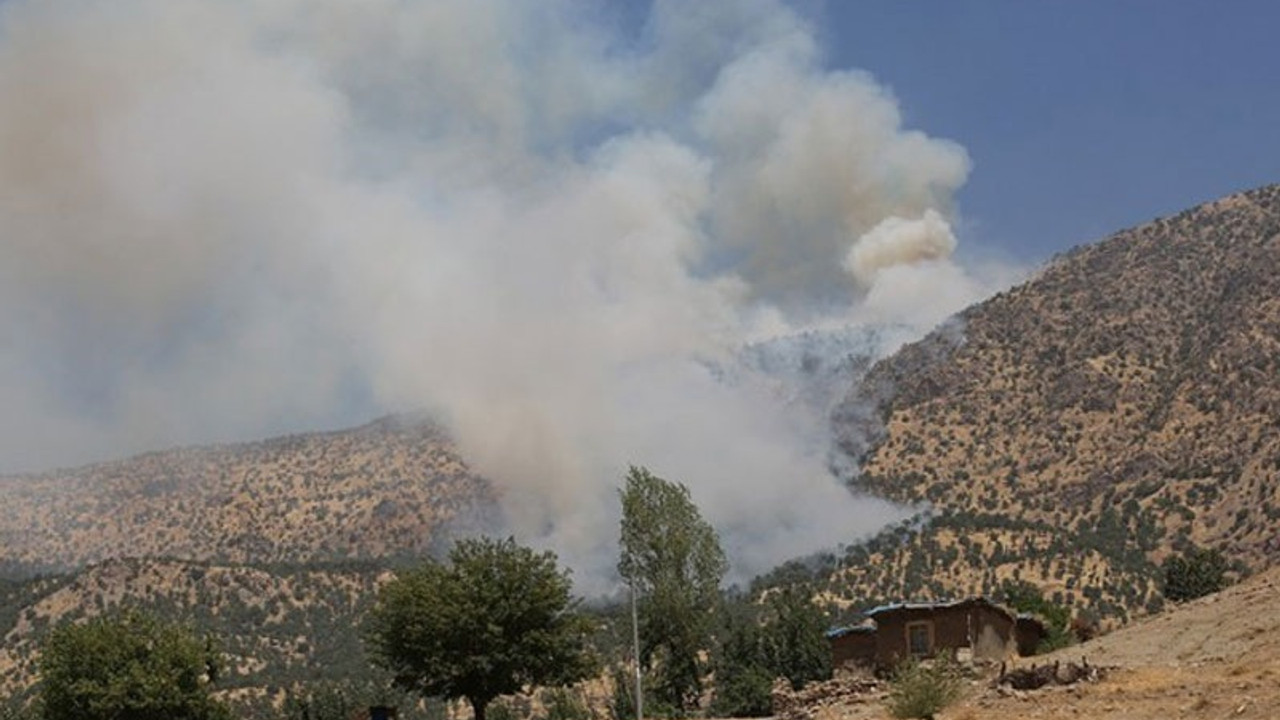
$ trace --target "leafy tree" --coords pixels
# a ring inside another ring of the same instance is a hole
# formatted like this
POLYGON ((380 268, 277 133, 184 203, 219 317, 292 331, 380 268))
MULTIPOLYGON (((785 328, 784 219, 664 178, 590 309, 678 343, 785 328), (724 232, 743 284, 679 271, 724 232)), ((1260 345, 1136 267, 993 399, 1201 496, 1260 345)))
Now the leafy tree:
POLYGON ((83 624, 64 625, 54 630, 42 652, 41 664, 43 717, 47 720, 170 720, 174 719, 205 720, 230 718, 228 710, 210 696, 210 683, 217 678, 221 659, 210 639, 199 637, 184 627, 163 622, 133 610, 118 616, 94 618, 83 624))
POLYGON ((589 676, 594 670, 594 658, 586 645, 594 624, 578 611, 578 601, 571 597, 568 572, 559 568, 553 552, 539 553, 515 543, 512 537, 501 541, 485 538, 459 541, 451 551, 448 565, 429 560, 384 586, 368 619, 366 642, 374 663, 391 672, 395 686, 429 697, 467 698, 478 720, 485 720, 485 709, 497 696, 515 693, 528 686, 569 684, 589 676))
POLYGON ((642 467, 631 467, 621 494, 622 509, 620 573, 640 595, 641 665, 656 670, 655 694, 659 700, 681 711, 697 707, 704 669, 701 653, 711 647, 711 638, 720 598, 719 583, 727 569, 727 561, 713 528, 703 519, 686 486, 659 478, 642 467))
POLYGON ((717 717, 764 717, 772 714, 771 690, 775 675, 768 658, 767 645, 756 608, 744 602, 737 603, 726 612, 726 626, 715 664, 715 691, 711 708, 712 714, 717 717))
POLYGON ((1219 591, 1226 586, 1227 563, 1221 552, 1215 549, 1193 548, 1183 554, 1167 558, 1162 565, 1164 580, 1164 594, 1167 599, 1177 602, 1193 599, 1219 591))
POLYGON ((1039 654, 1068 646, 1072 643, 1074 636, 1070 629, 1070 610, 1066 607, 1045 598, 1040 588, 1026 581, 1005 581, 1000 591, 1005 603, 1019 613, 1027 613, 1037 616, 1045 623, 1047 634, 1036 649, 1039 654))
POLYGON ((823 612, 812 600, 804 586, 791 586, 771 592, 766 601, 768 614, 764 627, 767 646, 775 677, 785 677, 796 691, 811 681, 827 679, 831 677, 830 648, 825 636, 827 621, 823 612))
POLYGON ((831 674, 829 647, 824 634, 827 624, 823 613, 811 600, 804 587, 796 585, 773 589, 760 607, 744 602, 737 603, 726 612, 727 628, 717 656, 715 697, 712 707, 714 714, 735 717, 757 717, 771 714, 772 685, 775 678, 785 678, 796 691, 811 681, 829 678, 831 674))

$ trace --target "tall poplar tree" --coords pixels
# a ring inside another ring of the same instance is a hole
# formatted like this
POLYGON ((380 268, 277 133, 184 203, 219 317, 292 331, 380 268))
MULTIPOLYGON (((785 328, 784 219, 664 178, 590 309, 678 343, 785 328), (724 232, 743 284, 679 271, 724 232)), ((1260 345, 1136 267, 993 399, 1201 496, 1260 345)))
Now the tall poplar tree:
POLYGON ((657 477, 643 467, 631 467, 620 495, 622 512, 619 571, 639 595, 640 663, 652 672, 656 683, 652 689, 654 698, 679 712, 696 707, 702 690, 701 679, 705 671, 701 653, 710 649, 720 600, 719 584, 729 566, 714 529, 702 517, 686 486, 657 477))

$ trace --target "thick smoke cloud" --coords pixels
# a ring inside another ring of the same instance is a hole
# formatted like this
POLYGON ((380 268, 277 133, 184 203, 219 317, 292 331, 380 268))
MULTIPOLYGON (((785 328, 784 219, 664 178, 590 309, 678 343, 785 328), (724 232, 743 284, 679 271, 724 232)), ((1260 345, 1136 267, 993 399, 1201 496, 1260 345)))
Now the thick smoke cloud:
POLYGON ((778 381, 751 371, 724 378, 745 344, 813 327, 902 322, 919 331, 991 289, 951 260, 951 200, 970 168, 963 148, 904 128, 893 97, 864 72, 827 72, 807 20, 773 0, 655 3, 639 31, 606 3, 506 0, 286 0, 256 3, 245 0, 11 0, 0 6, 0 297, 0 470, 56 466, 182 443, 235 439, 357 422, 381 412, 425 408, 451 427, 469 460, 503 487, 514 529, 560 550, 587 577, 604 577, 616 533, 614 488, 630 462, 684 482, 724 534, 740 575, 874 528, 897 512, 884 504, 852 498, 827 471, 825 417, 811 406, 780 403, 778 381))

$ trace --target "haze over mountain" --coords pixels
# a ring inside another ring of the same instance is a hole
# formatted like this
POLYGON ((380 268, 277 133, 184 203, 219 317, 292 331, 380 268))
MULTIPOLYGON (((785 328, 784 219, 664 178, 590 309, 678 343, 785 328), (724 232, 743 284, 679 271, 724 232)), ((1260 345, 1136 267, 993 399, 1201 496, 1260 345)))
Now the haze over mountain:
POLYGON ((873 530, 896 513, 851 499, 827 467, 822 419, 778 410, 767 382, 723 383, 717 373, 747 344, 833 325, 903 323, 918 332, 1007 282, 1011 272, 963 267, 953 261, 954 194, 971 164, 961 146, 905 126, 894 96, 864 72, 828 70, 813 22, 778 0, 653 3, 636 38, 605 5, 509 0, 235 3, 206 0, 91 0, 67 5, 15 0, 0 5, 0 304, 1 470, 13 472, 71 466, 150 450, 355 425, 387 413, 424 409, 451 434, 471 468, 500 487, 506 514, 517 533, 554 548, 588 575, 607 576, 615 528, 614 489, 631 462, 685 482, 724 528, 743 573, 836 541, 835 526, 873 530))
MULTIPOLYGON (((1270 270, 1280 262, 1280 185, 1216 201, 1121 233, 1058 258, 1032 280, 968 309, 923 339, 875 361, 899 342, 901 327, 817 331, 740 348, 736 362, 705 368, 727 392, 746 382, 784 416, 835 406, 831 431, 848 457, 830 463, 856 485, 926 513, 863 542, 858 521, 799 515, 792 521, 815 542, 828 532, 847 547, 767 574, 754 587, 802 581, 841 616, 879 601, 996 593, 1006 581, 1031 581, 1050 597, 1115 625, 1164 607, 1157 562, 1192 543, 1222 548, 1229 558, 1256 570, 1277 565, 1280 521, 1280 367, 1280 287, 1270 270)), ((0 689, 22 694, 32 685, 38 640, 50 624, 129 603, 188 618, 230 639, 238 694, 263 701, 294 680, 359 676, 354 628, 389 566, 414 554, 439 550, 459 531, 504 531, 502 488, 478 476, 443 430, 419 418, 400 417, 347 431, 298 435, 249 444, 179 449, 50 473, 0 478, 0 501, 12 511, 0 519, 1 563, 10 574, 53 566, 91 565, 62 576, 0 584, 6 634, 0 648, 0 689)), ((702 506, 730 544, 745 531, 725 520, 744 510, 724 500, 702 506)), ((577 590, 608 589, 587 579, 577 590)), ((799 492, 794 485, 778 483, 776 493, 799 492)))
POLYGON ((125 460, 26 476, 0 476, 0 499, 9 510, 0 519, 0 567, 9 576, 75 568, 113 558, 165 557, 204 562, 275 564, 313 563, 339 560, 415 558, 447 548, 455 536, 486 531, 497 532, 502 526, 495 488, 470 470, 450 440, 429 421, 392 417, 349 431, 295 435, 247 444, 185 448, 146 454, 125 460))

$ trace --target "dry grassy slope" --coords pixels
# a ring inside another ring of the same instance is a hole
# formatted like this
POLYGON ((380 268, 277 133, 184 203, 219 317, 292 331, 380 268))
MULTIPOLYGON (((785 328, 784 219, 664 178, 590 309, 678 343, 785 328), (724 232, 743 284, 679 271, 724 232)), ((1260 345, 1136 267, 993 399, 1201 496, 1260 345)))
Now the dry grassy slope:
MULTIPOLYGON (((837 415, 850 439, 845 448, 864 459, 862 483, 872 491, 905 501, 929 501, 940 512, 1016 519, 1049 527, 1062 541, 1056 553, 1080 543, 1119 560, 1113 583, 1144 582, 1140 559, 1156 561, 1188 540, 1221 547, 1255 567, 1268 567, 1280 557, 1280 276, 1280 185, 1222 199, 1118 234, 1057 259, 1034 280, 967 310, 954 322, 875 367, 837 415)), ((1028 536, 1013 539, 1014 553, 1042 563, 1044 550, 1020 550, 1028 536)), ((1124 599, 1107 592, 1104 597, 1131 608, 1143 600, 1143 592, 1124 599)), ((962 562, 971 574, 986 572, 986 564, 962 562)))
POLYGON ((386 419, 349 431, 298 435, 246 444, 181 449, 152 453, 120 461, 37 475, 0 477, 0 503, 7 509, 0 517, 0 569, 73 567, 113 557, 170 557, 238 563, 286 562, 415 554, 428 550, 450 523, 476 521, 492 509, 494 494, 490 484, 471 473, 448 439, 430 424, 400 419, 386 419))
POLYGON ((149 559, 122 559, 92 565, 72 576, 30 581, 0 640, 0 697, 22 697, 35 680, 39 651, 48 630, 60 623, 96 615, 118 607, 139 607, 216 634, 226 655, 228 673, 218 685, 239 698, 263 697, 299 680, 350 679, 369 673, 355 629, 381 583, 390 577, 387 570, 357 564, 272 571, 250 567, 149 559))

